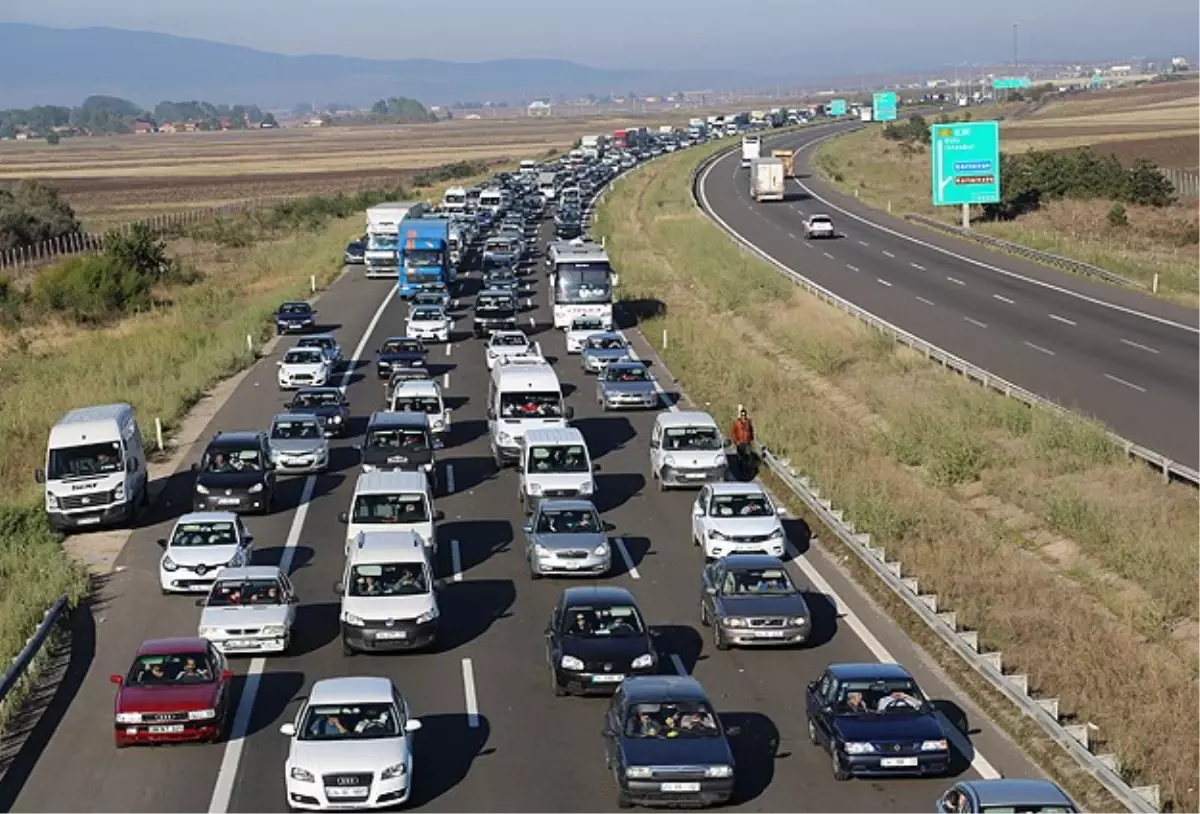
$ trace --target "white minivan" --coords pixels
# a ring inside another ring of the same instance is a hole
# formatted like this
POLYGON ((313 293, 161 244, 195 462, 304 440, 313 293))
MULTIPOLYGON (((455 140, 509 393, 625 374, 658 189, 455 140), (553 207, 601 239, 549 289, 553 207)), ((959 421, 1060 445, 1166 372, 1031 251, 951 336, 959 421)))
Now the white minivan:
POLYGON ((45 509, 50 527, 61 532, 127 523, 136 516, 138 508, 148 502, 148 479, 145 450, 133 406, 124 403, 74 409, 62 417, 51 429, 47 446, 45 468, 36 470, 35 480, 45 486, 45 509))
POLYGON ((347 525, 346 551, 360 534, 377 530, 405 531, 417 534, 424 542, 432 557, 437 555, 436 525, 445 515, 435 508, 429 482, 423 472, 395 471, 362 473, 357 479, 349 511, 339 515, 339 520, 347 525))
POLYGON ((497 468, 520 461, 522 453, 521 441, 527 431, 540 428, 565 428, 574 413, 572 408, 565 405, 559 380, 553 368, 542 357, 516 356, 499 360, 492 370, 487 400, 487 414, 490 448, 497 468))
POLYGON ((489 211, 493 216, 497 216, 504 208, 504 196, 501 190, 494 188, 490 188, 482 191, 479 197, 478 204, 478 208, 489 211))
POLYGON ((599 466, 592 463, 585 439, 578 428, 531 428, 524 434, 519 482, 519 499, 528 514, 533 514, 542 499, 591 498, 596 493, 593 473, 599 466))
POLYGON ((427 646, 435 642, 440 614, 437 596, 439 587, 428 551, 419 537, 410 532, 387 530, 374 530, 357 536, 348 550, 342 582, 335 587, 341 598, 340 618, 343 653, 349 655, 357 652, 409 650, 427 646))

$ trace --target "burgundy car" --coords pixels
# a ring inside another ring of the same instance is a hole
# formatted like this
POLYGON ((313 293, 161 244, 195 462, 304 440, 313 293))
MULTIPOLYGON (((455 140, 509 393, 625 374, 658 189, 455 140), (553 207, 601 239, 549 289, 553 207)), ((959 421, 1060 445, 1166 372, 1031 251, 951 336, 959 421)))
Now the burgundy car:
POLYGON ((190 637, 150 640, 143 642, 127 675, 112 675, 110 680, 119 687, 115 701, 114 739, 117 748, 138 744, 195 741, 217 741, 224 730, 231 704, 231 686, 233 675, 223 655, 207 639, 190 637))

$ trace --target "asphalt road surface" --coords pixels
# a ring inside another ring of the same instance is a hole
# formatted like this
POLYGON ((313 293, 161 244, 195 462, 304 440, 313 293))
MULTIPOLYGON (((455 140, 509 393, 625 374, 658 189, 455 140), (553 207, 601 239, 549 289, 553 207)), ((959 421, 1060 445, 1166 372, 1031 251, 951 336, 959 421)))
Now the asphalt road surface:
MULTIPOLYGON (((541 631, 566 580, 530 581, 524 559, 516 474, 494 470, 485 438, 484 399, 487 377, 481 342, 469 337, 469 303, 479 279, 465 279, 455 341, 432 347, 430 360, 454 401, 453 430, 441 458, 445 521, 440 528, 440 569, 445 578, 440 639, 432 653, 344 657, 338 641, 338 600, 333 590, 342 570, 344 530, 336 515, 347 509, 358 468, 353 438, 335 442, 330 473, 281 481, 279 508, 272 516, 247 518, 258 548, 256 562, 289 564, 301 600, 291 654, 262 660, 234 659, 241 716, 226 744, 115 749, 112 740, 113 688, 107 676, 125 672, 135 648, 146 638, 195 633, 199 611, 190 598, 161 596, 157 580, 158 538, 168 534, 172 517, 186 510, 193 481, 186 468, 203 450, 193 449, 152 519, 132 534, 91 618, 81 623, 71 670, 28 745, 4 780, 0 807, 29 812, 265 812, 286 810, 283 776, 287 740, 277 729, 295 714, 297 700, 317 679, 345 675, 386 675, 394 680, 424 724, 414 746, 414 808, 432 811, 554 812, 615 810, 616 792, 604 765, 600 731, 605 700, 553 697, 541 631)), ((594 402, 594 386, 551 327, 541 260, 530 275, 532 307, 521 316, 554 364, 598 463, 598 504, 619 539, 613 582, 633 589, 649 622, 659 628, 664 670, 695 672, 727 723, 744 729, 735 740, 739 786, 735 809, 749 811, 928 811, 952 779, 834 782, 825 754, 808 743, 803 713, 803 688, 828 662, 894 660, 907 664, 946 712, 970 734, 955 734, 959 776, 1038 776, 1035 769, 812 544, 802 523, 788 521, 798 584, 809 586, 816 623, 812 646, 791 651, 715 651, 703 636, 697 617, 702 557, 689 541, 691 493, 659 493, 649 482, 647 440, 654 413, 602 414, 594 402)), ((382 388, 369 364, 380 340, 401 331, 406 308, 386 281, 368 281, 355 269, 337 281, 319 302, 320 315, 353 360, 347 388, 359 435, 369 414, 383 406, 382 388)), ((264 428, 286 399, 275 387, 274 362, 291 343, 285 339, 272 357, 261 360, 213 420, 211 430, 264 428)), ((641 353, 650 351, 632 331, 641 353)))
POLYGON ((1193 468, 1198 466, 1200 439, 1197 312, 1144 295, 1055 270, 917 227, 874 211, 817 179, 808 168, 815 143, 854 124, 814 128, 769 140, 769 147, 797 149, 796 178, 788 181, 785 202, 754 203, 749 195, 748 170, 741 170, 738 150, 714 163, 699 182, 708 209, 734 231, 779 262, 881 318, 1027 390, 1101 420, 1120 435, 1193 468), (817 212, 831 215, 840 236, 832 240, 805 241, 801 222, 817 212))

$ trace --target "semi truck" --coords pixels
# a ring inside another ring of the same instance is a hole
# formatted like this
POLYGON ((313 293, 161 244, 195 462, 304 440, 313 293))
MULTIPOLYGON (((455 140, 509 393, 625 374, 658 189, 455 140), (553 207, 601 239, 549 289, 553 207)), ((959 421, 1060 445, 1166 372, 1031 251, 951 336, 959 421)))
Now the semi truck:
POLYGON ((422 217, 429 208, 422 202, 389 202, 379 204, 369 208, 366 213, 366 228, 367 244, 364 254, 365 276, 369 278, 389 278, 398 276, 399 260, 399 233, 400 225, 407 216, 422 217))
POLYGON ((759 158, 761 154, 761 137, 757 135, 744 135, 742 141, 742 146, 741 167, 746 168, 751 167, 751 162, 759 158))
POLYGON ((864 122, 869 122, 873 120, 873 108, 870 106, 865 106, 860 109, 860 120, 864 122))
POLYGON ((795 155, 794 150, 788 149, 777 149, 772 151, 772 157, 780 160, 783 164, 785 177, 794 177, 794 165, 795 155))
POLYGON ((785 176, 783 163, 779 158, 769 157, 753 159, 750 164, 750 194, 752 199, 759 202, 768 201, 782 201, 784 197, 785 176))
POLYGON ((449 285, 451 281, 451 267, 449 255, 449 222, 443 218, 419 218, 406 218, 400 225, 400 266, 398 278, 397 293, 400 297, 407 298, 422 290, 433 289, 449 285))
POLYGON ((601 135, 586 135, 581 138, 580 148, 584 156, 593 160, 600 157, 602 153, 601 135))

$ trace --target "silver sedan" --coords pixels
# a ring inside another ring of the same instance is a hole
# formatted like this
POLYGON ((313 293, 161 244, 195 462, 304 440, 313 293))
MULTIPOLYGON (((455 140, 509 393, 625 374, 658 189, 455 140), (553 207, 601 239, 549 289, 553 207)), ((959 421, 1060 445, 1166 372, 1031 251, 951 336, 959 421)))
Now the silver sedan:
POLYGON ((329 445, 320 418, 315 415, 300 413, 288 413, 274 416, 269 434, 269 448, 272 462, 281 474, 325 472, 329 462, 329 445))
POLYGON ((631 360, 610 363, 598 376, 596 395, 597 404, 605 410, 625 408, 638 408, 653 409, 659 405, 659 395, 656 382, 644 362, 631 360))
POLYGON ((550 499, 542 501, 524 528, 527 538, 526 555, 532 579, 548 575, 569 576, 593 576, 605 574, 611 569, 613 552, 606 532, 612 530, 612 526, 602 521, 593 504, 585 500, 550 499))

